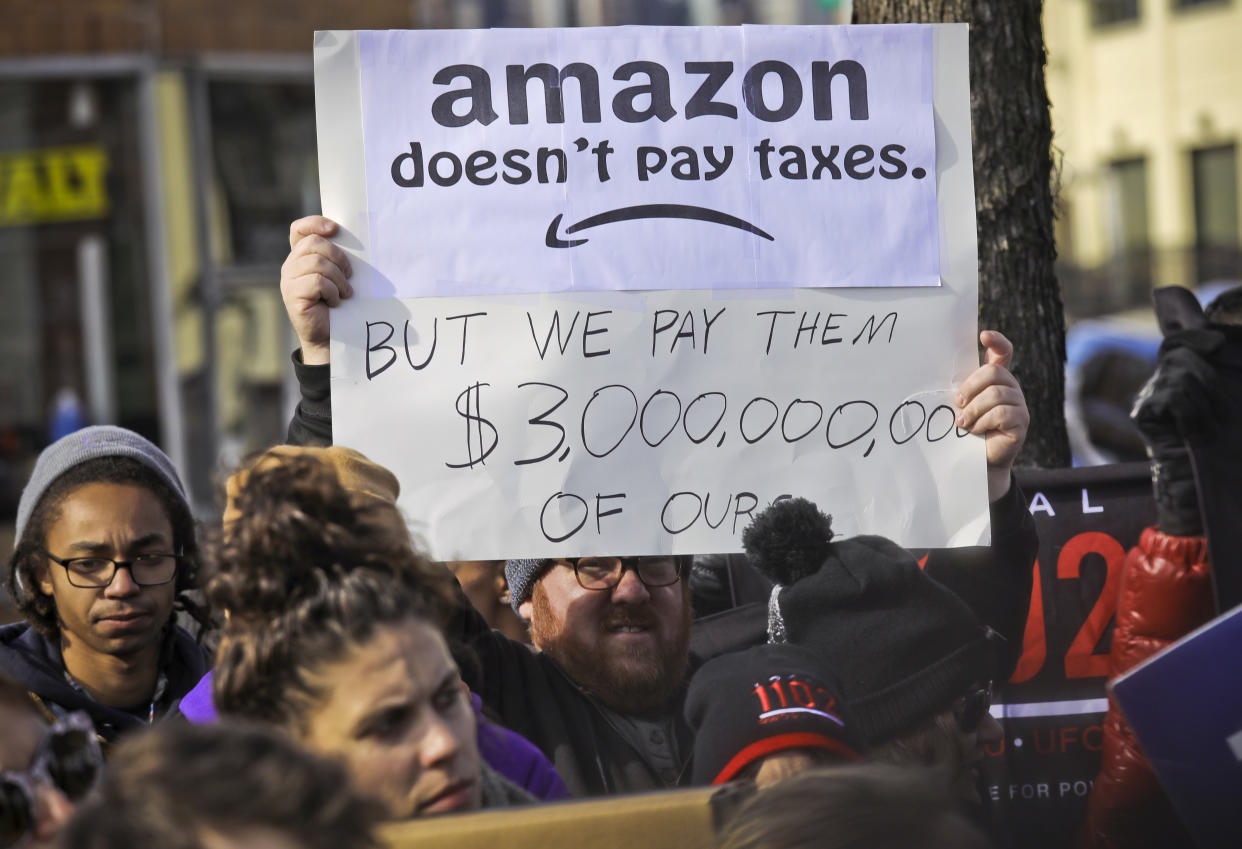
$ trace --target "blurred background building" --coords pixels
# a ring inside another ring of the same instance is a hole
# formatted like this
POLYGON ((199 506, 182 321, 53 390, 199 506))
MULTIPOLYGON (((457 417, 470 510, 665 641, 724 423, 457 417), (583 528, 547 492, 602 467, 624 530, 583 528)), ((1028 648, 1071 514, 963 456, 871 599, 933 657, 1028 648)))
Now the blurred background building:
MULTIPOLYGON (((84 423, 113 422, 135 429, 161 444, 176 461, 205 515, 214 505, 215 476, 247 452, 282 439, 295 394, 287 359, 293 344, 276 288, 290 220, 318 210, 311 48, 314 29, 644 24, 835 23, 849 20, 848 0, 215 0, 0 0, 0 354, 0 545, 9 550, 17 496, 38 451, 52 439, 84 423)), ((1076 320, 1144 306, 1151 286, 1241 279, 1238 146, 1242 130, 1242 4, 1234 0, 1046 0, 1047 77, 1061 166, 1060 269, 1068 314, 1076 320)))
POLYGON ((1234 0, 1044 0, 1044 32, 1048 55, 1046 77, 1059 165, 1058 273, 1067 313, 1067 421, 1077 463, 1144 459, 1143 443, 1127 418, 1134 394, 1153 368, 1160 339, 1150 308, 1151 288, 1180 284, 1196 290, 1204 302, 1242 279, 1239 148, 1242 135, 1242 4, 1234 0))
POLYGON ((1044 27, 1049 59, 1046 77, 1052 108, 1055 144, 1062 156, 1058 242, 1067 310, 1073 318, 1147 306, 1152 286, 1179 285, 1193 287, 1227 280, 1242 281, 1239 148, 1242 133, 1242 4, 1232 0, 1045 0, 1044 27))

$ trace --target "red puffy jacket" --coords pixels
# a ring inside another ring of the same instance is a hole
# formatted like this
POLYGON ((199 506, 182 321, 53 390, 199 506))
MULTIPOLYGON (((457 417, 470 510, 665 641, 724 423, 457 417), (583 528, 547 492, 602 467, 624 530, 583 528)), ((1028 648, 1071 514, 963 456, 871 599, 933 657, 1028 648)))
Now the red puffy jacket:
MULTIPOLYGON (((1110 676, 1115 678, 1215 616, 1205 537, 1171 536, 1151 526, 1143 531, 1138 545, 1128 552, 1122 573, 1110 657, 1110 676)), ((1122 713, 1111 696, 1105 720, 1101 770, 1089 797, 1084 844, 1092 849, 1122 849, 1189 845, 1189 839, 1122 713)))

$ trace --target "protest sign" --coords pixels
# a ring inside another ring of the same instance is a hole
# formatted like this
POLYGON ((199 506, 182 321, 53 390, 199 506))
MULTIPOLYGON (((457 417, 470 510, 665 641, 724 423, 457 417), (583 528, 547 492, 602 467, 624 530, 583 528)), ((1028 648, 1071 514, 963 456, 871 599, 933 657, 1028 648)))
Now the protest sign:
POLYGON ((1242 810, 1237 803, 1242 796, 1242 677, 1236 673, 1242 666, 1242 606, 1238 606, 1200 627, 1112 682, 1112 692, 1137 736, 1141 746, 1183 822, 1200 847, 1236 847, 1242 839, 1242 810))
POLYGON ((350 252, 358 296, 333 312, 334 437, 395 470, 402 483, 401 505, 436 557, 451 558, 735 551, 750 515, 781 495, 805 495, 833 513, 841 533, 882 533, 908 545, 973 545, 989 538, 981 441, 954 428, 953 385, 974 368, 977 288, 965 27, 776 27, 317 34, 316 96, 324 213, 343 225, 339 243, 350 252))
POLYGON ((1004 725, 1005 739, 988 748, 983 767, 987 796, 1015 847, 1072 846, 1081 826, 1101 760, 1109 653, 1125 553, 1138 542, 1143 529, 1156 520, 1148 465, 1140 463, 1053 470, 1019 470, 1017 476, 1037 527, 1040 542, 1021 656, 1011 679, 1000 687, 992 712, 1004 725))

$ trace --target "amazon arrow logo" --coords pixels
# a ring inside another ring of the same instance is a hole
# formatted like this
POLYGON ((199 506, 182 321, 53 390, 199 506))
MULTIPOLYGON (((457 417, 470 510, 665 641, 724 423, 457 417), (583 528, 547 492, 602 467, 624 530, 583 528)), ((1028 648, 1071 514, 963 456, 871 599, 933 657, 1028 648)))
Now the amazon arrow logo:
MULTIPOLYGON (((756 226, 740 218, 715 210, 691 205, 671 204, 647 204, 619 208, 591 216, 565 228, 565 235, 572 235, 587 229, 615 222, 652 218, 678 218, 704 221, 737 228, 774 242, 774 237, 756 226)), ((557 232, 564 215, 558 213, 551 222, 546 233, 545 244, 551 248, 569 248, 585 243, 588 239, 561 239, 557 232)))

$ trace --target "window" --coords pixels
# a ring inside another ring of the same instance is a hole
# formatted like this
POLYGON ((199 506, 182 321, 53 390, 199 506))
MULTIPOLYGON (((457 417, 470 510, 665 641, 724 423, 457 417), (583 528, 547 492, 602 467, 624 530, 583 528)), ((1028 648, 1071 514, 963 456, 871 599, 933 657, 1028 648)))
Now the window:
POLYGON ((309 82, 262 82, 222 80, 209 83, 210 119, 215 167, 227 213, 230 261, 242 264, 267 263, 275 268, 287 253, 289 222, 318 208, 318 192, 313 93, 309 82))
POLYGON ((1091 21, 1093 26, 1101 27, 1138 20, 1140 11, 1139 6, 1139 0, 1091 0, 1091 21))
POLYGON ((1112 218, 1114 226, 1113 243, 1116 252, 1129 252, 1146 250, 1149 246, 1146 162, 1142 157, 1117 161, 1111 164, 1110 169, 1114 187, 1113 197, 1114 211, 1112 218))
POLYGON ((290 410, 284 403, 283 381, 286 376, 289 340, 281 299, 271 283, 279 277, 278 267, 289 251, 288 236, 290 221, 319 210, 313 87, 308 79, 259 77, 244 79, 224 75, 206 82, 216 195, 221 201, 214 234, 226 247, 215 261, 214 275, 220 298, 214 317, 214 387, 197 386, 199 393, 215 392, 216 432, 197 434, 203 445, 219 439, 219 450, 207 451, 207 455, 237 456, 281 440, 290 410))
POLYGON ((1202 6, 1217 5, 1226 5, 1230 0, 1172 0, 1174 9, 1182 9, 1202 6))
POLYGON ((1153 281, 1149 226, 1146 159, 1138 157, 1114 161, 1109 167, 1108 209, 1106 219, 1109 225, 1109 240, 1112 247, 1108 288, 1111 297, 1118 306, 1146 303, 1153 281))
POLYGON ((1201 282, 1238 275, 1240 262, 1237 152, 1236 145, 1230 144, 1191 151, 1191 157, 1197 279, 1201 282))

